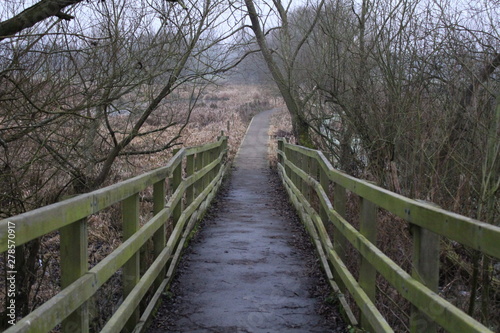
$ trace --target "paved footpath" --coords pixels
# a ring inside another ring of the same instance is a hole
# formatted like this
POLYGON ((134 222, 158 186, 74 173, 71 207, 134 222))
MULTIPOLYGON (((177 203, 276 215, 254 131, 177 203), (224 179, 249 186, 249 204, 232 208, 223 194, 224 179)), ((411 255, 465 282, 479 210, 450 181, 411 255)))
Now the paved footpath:
MULTIPOLYGON (((256 116, 253 120, 235 161, 227 194, 223 199, 221 211, 216 213, 215 221, 202 230, 202 241, 191 244, 192 248, 178 280, 183 294, 175 302, 174 327, 168 332, 331 332, 324 318, 316 313, 320 301, 310 295, 311 286, 316 280, 310 277, 304 260, 293 246, 293 229, 285 217, 281 217, 273 207, 273 198, 269 183, 269 171, 267 152, 269 117, 273 111, 266 111, 256 116)), ((153 327, 149 332, 163 332, 153 327)))

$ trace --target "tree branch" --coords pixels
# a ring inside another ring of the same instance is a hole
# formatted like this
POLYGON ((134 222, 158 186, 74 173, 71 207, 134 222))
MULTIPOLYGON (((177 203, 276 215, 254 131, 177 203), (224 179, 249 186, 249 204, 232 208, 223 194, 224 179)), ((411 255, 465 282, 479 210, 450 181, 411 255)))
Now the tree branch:
POLYGON ((54 16, 66 20, 70 20, 74 18, 73 16, 63 13, 62 10, 67 7, 81 2, 83 0, 42 0, 11 18, 0 23, 0 41, 6 38, 8 38, 25 29, 31 27, 37 23, 54 16))

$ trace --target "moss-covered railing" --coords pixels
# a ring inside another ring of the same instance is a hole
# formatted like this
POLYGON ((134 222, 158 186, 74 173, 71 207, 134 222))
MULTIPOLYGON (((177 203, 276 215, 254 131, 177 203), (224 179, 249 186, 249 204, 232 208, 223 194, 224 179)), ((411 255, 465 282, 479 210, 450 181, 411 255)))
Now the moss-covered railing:
POLYGON ((329 279, 351 324, 358 325, 369 332, 394 332, 375 305, 377 272, 385 279, 406 299, 412 304, 409 328, 411 332, 436 332, 438 325, 450 332, 493 332, 443 298, 438 295, 439 271, 439 249, 441 236, 500 259, 500 228, 492 225, 443 210, 431 204, 410 199, 340 172, 333 167, 321 152, 278 140, 278 170, 289 195, 311 236, 319 253, 329 279), (407 221, 411 227, 413 239, 412 272, 407 273, 377 247, 377 211, 380 207, 407 221), (360 197, 359 230, 346 220, 346 190, 360 197), (346 265, 346 249, 349 242, 360 255, 358 280, 346 265), (352 314, 344 296, 347 291, 351 295, 360 311, 360 321, 352 314), (333 193, 333 204, 329 199, 333 193))
POLYGON ((10 242, 15 234, 15 246, 20 245, 58 230, 60 238, 61 291, 55 296, 4 332, 48 332, 61 323, 61 332, 89 332, 89 314, 88 301, 113 274, 122 268, 123 301, 103 328, 102 332, 141 332, 170 280, 184 244, 194 225, 201 217, 219 188, 226 170, 227 137, 220 137, 217 142, 197 147, 179 149, 164 167, 102 189, 0 221, 0 253, 8 252, 10 242), (87 217, 117 203, 121 203, 123 223, 123 243, 89 271, 88 258, 87 217), (149 187, 153 187, 153 217, 140 227, 139 193, 149 187), (142 275, 140 272, 140 249, 151 238, 154 245, 154 261, 142 275), (145 309, 140 312, 140 302, 152 287, 154 293, 145 309))

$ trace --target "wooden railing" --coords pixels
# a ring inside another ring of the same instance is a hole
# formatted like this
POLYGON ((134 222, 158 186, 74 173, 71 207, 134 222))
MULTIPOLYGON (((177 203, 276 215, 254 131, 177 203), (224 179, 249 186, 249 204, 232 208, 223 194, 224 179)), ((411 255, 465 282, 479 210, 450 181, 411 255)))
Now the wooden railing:
POLYGON ((330 282, 346 312, 349 321, 371 332, 389 332, 393 331, 375 304, 377 288, 376 281, 377 272, 393 286, 399 294, 412 304, 409 328, 411 332, 436 332, 436 324, 450 332, 493 332, 438 295, 439 271, 439 249, 441 236, 500 259, 500 228, 492 225, 446 211, 431 204, 410 199, 386 190, 370 183, 347 175, 333 168, 321 152, 278 140, 278 169, 283 182, 292 201, 313 239, 330 282), (410 224, 413 236, 412 272, 407 273, 377 247, 377 212, 380 207, 405 220, 410 224), (346 190, 360 197, 359 230, 346 220, 346 190), (359 252, 360 258, 358 280, 346 265, 346 248, 349 243, 359 252), (361 313, 360 320, 353 316, 344 296, 346 292, 350 293, 361 313), (328 197, 333 184, 333 205, 328 197), (326 232, 332 226, 333 232, 326 232))
POLYGON ((4 332, 48 332, 60 323, 62 332, 89 332, 88 301, 113 274, 122 267, 123 301, 102 330, 104 332, 141 331, 170 280, 184 244, 194 225, 202 216, 218 189, 227 168, 226 162, 227 138, 222 136, 217 142, 192 148, 180 149, 164 167, 102 189, 0 221, 0 253, 9 250, 9 239, 18 246, 57 230, 60 234, 61 292, 29 314, 4 332), (123 220, 123 243, 90 270, 88 264, 87 217, 115 203, 121 203, 123 220), (154 216, 140 228, 139 222, 139 193, 152 185, 153 191, 154 216), (140 249, 151 238, 154 244, 154 262, 141 276, 139 268, 140 249), (139 304, 151 286, 155 292, 143 313, 139 313, 139 304), (170 220, 172 232, 166 231, 170 220), (171 194, 167 199, 166 183, 171 194))

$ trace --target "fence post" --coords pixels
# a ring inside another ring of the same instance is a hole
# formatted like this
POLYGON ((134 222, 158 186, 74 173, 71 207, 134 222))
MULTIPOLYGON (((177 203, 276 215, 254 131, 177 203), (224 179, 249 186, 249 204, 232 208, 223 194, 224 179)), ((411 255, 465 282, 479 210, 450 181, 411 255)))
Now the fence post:
MULTIPOLYGON (((333 202, 335 211, 344 218, 346 217, 346 207, 347 201, 345 188, 335 182, 334 189, 334 198, 333 202)), ((345 263, 346 259, 347 240, 341 232, 334 226, 333 243, 334 250, 338 255, 341 260, 345 263)), ((345 292, 345 286, 343 282, 337 272, 334 275, 342 292, 345 292)), ((322 183, 322 186, 326 186, 329 179, 327 175, 323 173, 325 178, 322 183)))
MULTIPOLYGON (((290 150, 290 155, 289 159, 292 164, 297 167, 300 167, 297 162, 298 160, 298 152, 294 150, 290 150)), ((301 184, 298 176, 295 171, 291 170, 292 176, 292 178, 291 178, 295 186, 300 190, 301 188, 301 184)))
MULTIPOLYGON (((411 225, 411 229, 413 236, 413 254, 412 277, 419 281, 433 291, 437 293, 439 284, 439 263, 440 241, 440 236, 426 229, 415 225, 411 225)), ((410 320, 410 333, 430 332, 428 333, 436 332, 437 328, 436 324, 427 316, 415 307, 413 305, 410 320)), ((424 203, 436 206, 435 204, 423 201, 417 200, 424 203)))
POLYGON ((281 154, 279 154, 279 152, 283 152, 284 144, 283 139, 278 139, 278 143, 277 141, 278 147, 278 156, 277 156, 279 164, 283 165, 283 158, 281 154))
MULTIPOLYGON (((218 159, 224 151, 224 146, 226 141, 226 137, 224 135, 224 131, 221 131, 221 134, 217 139, 220 144, 218 148, 216 150, 216 154, 215 159, 218 159)), ((222 155, 221 160, 215 169, 214 174, 214 179, 222 168, 222 164, 224 163, 223 157, 222 155)))
MULTIPOLYGON (((210 159, 208 164, 212 163, 218 157, 217 152, 218 152, 218 148, 214 148, 210 150, 210 159)), ((216 176, 216 168, 214 168, 210 171, 209 175, 210 174, 208 183, 210 183, 216 176)))
POLYGON ((291 152, 289 148, 287 147, 285 143, 282 145, 284 146, 284 150, 283 150, 285 154, 284 153, 285 157, 283 159, 283 163, 285 168, 285 172, 288 178, 293 181, 290 167, 286 164, 286 161, 290 161, 290 156, 291 152))
MULTIPOLYGON (((165 198, 166 194, 165 187, 165 179, 161 180, 153 185, 153 211, 154 215, 158 214, 165 206, 165 198)), ((162 251, 166 245, 166 223, 163 223, 161 227, 157 230, 153 236, 154 257, 157 258, 162 251)), ((163 268, 155 282, 155 288, 158 288, 162 282, 165 276, 166 272, 165 268, 163 268)))
MULTIPOLYGON (((186 177, 189 177, 193 175, 195 170, 195 163, 194 154, 192 155, 187 156, 186 161, 186 177)), ((186 206, 189 206, 194 200, 194 188, 195 184, 191 184, 186 190, 186 206)))
MULTIPOLYGON (((60 228, 61 282, 61 289, 65 288, 82 276, 88 271, 88 237, 87 220, 86 218, 60 228)), ((89 317, 88 302, 85 302, 80 308, 76 310, 62 322, 61 331, 66 333, 85 333, 89 332, 89 317)))
MULTIPOLYGON (((366 199, 361 198, 360 227, 360 233, 368 239, 372 243, 376 245, 377 237, 377 206, 366 199)), ((359 279, 359 283, 362 288, 370 299, 374 302, 376 301, 376 279, 377 271, 368 260, 361 256, 360 260, 359 279)), ((365 317, 361 314, 361 327, 373 333, 374 330, 365 317)))
MULTIPOLYGON (((140 210, 139 203, 139 194, 137 193, 122 201, 123 239, 124 241, 131 237, 139 228, 139 214, 140 210)), ((123 266, 123 278, 124 298, 131 292, 140 279, 140 253, 136 252, 123 266)), ((125 326, 125 331, 132 332, 139 320, 139 309, 136 308, 125 326)))
MULTIPOLYGON (((177 165, 173 171, 172 176, 169 181, 171 193, 174 194, 177 189, 181 183, 182 179, 182 159, 181 157, 181 162, 177 165)), ((182 209, 183 201, 181 198, 176 206, 172 208, 172 213, 173 223, 175 227, 175 225, 179 219, 182 213, 182 209)), ((174 157, 180 149, 174 149, 173 153, 174 157)))
MULTIPOLYGON (((302 170, 309 176, 311 176, 311 159, 309 156, 305 155, 301 155, 300 158, 299 165, 302 170)), ((311 204, 311 193, 309 184, 304 180, 301 177, 301 191, 308 203, 311 204)))
MULTIPOLYGON (((202 151, 201 153, 197 153, 195 159, 195 172, 200 171, 203 167, 203 157, 204 153, 202 151)), ((203 179, 199 179, 195 182, 194 186, 194 190, 195 194, 194 193, 195 199, 196 199, 203 190, 202 188, 203 186, 203 179)))
MULTIPOLYGON (((202 168, 205 168, 210 162, 209 163, 211 156, 210 151, 204 151, 202 155, 202 168)), ((209 174, 211 173, 206 173, 202 178, 202 187, 200 192, 204 191, 206 188, 209 182, 209 174)))

